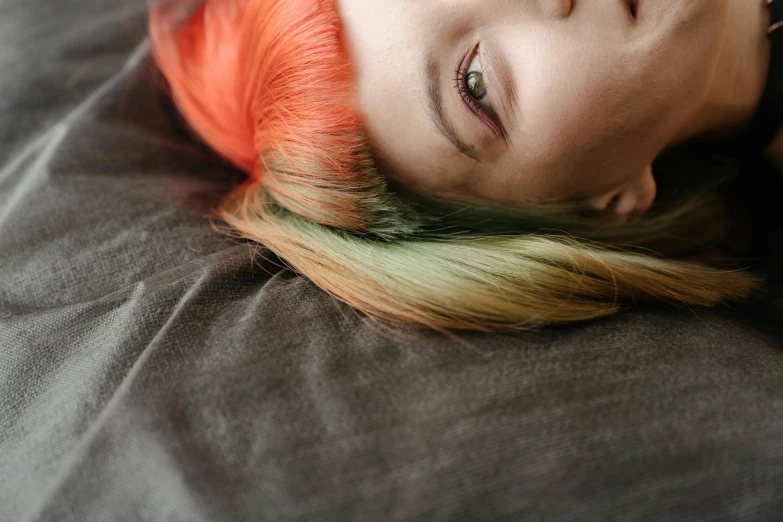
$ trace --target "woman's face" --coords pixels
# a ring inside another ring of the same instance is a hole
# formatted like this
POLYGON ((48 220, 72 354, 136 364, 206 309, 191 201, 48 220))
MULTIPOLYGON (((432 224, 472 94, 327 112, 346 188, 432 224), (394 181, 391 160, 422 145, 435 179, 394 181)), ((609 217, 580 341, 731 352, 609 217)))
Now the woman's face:
POLYGON ((639 216, 651 205, 656 192, 650 164, 662 151, 677 141, 686 121, 693 118, 708 89, 719 54, 730 0, 641 0, 634 6, 632 0, 337 0, 349 53, 355 69, 361 113, 377 159, 387 175, 425 193, 461 196, 504 203, 581 203, 622 218, 639 216))

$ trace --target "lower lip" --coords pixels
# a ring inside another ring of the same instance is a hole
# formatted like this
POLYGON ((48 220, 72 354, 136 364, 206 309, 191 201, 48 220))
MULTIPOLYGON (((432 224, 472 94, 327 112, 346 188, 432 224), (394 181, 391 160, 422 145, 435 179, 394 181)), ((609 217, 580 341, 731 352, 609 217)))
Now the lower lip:
POLYGON ((640 8, 642 1, 642 0, 632 0, 633 10, 636 18, 638 18, 640 13, 640 8))
POLYGON ((632 17, 636 18, 638 14, 638 0, 619 0, 629 12, 632 17))

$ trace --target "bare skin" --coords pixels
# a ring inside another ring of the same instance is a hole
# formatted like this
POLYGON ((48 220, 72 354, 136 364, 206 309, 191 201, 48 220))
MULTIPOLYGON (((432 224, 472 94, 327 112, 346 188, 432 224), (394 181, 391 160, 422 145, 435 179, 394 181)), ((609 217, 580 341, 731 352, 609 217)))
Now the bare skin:
MULTIPOLYGON (((356 73, 359 107, 377 159, 388 177, 404 182, 420 192, 515 204, 553 202, 589 206, 614 219, 633 220, 646 212, 657 194, 652 162, 670 147, 695 138, 731 139, 741 131, 759 103, 766 77, 769 51, 765 30, 770 20, 763 0, 641 0, 637 6, 625 0, 338 0, 347 46, 356 73)), ((779 159, 783 165, 783 135, 778 144, 779 159)))

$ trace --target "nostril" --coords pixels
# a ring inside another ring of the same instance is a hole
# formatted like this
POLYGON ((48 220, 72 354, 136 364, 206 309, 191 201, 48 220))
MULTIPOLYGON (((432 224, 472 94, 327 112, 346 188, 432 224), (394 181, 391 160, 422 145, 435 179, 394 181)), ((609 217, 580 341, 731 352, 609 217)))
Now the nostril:
POLYGON ((620 202, 621 198, 621 194, 617 194, 609 200, 605 207, 601 210, 612 212, 616 212, 616 210, 620 202))

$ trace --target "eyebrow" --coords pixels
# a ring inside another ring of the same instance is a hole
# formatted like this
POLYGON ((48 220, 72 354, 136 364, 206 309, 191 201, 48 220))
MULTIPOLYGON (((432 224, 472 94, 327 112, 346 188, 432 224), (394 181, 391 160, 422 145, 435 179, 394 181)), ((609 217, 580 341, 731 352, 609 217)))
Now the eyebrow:
POLYGON ((480 159, 473 149, 466 144, 459 138, 453 125, 446 115, 443 104, 443 95, 441 85, 440 65, 434 53, 430 53, 427 60, 425 73, 430 114, 435 125, 444 137, 462 154, 475 161, 481 163, 480 159))

